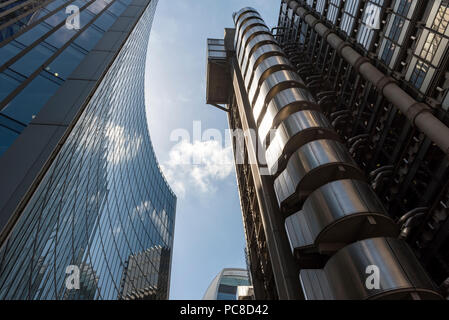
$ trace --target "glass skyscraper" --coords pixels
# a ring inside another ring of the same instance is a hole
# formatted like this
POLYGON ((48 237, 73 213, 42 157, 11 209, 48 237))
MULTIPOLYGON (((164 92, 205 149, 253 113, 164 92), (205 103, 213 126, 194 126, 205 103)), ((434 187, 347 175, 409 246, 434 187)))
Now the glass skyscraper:
POLYGON ((157 0, 69 0, 37 1, 9 1, 0 4, 0 192, 0 299, 168 299, 176 198, 160 171, 147 129, 144 98, 144 75, 148 40, 157 0), (73 265, 79 272, 79 288, 72 289, 66 283, 73 265), (80 25, 76 25, 78 9, 80 25))
POLYGON ((214 278, 205 293, 203 300, 237 300, 238 288, 243 286, 245 287, 250 286, 249 274, 247 270, 235 268, 225 268, 214 278))

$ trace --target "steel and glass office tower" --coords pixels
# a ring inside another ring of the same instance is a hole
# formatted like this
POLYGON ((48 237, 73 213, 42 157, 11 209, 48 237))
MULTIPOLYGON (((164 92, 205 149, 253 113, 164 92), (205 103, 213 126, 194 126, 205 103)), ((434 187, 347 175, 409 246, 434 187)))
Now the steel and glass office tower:
POLYGON ((282 1, 278 26, 270 30, 254 8, 245 8, 234 14, 235 29, 226 29, 224 39, 208 39, 208 71, 207 102, 227 112, 230 128, 248 131, 243 140, 234 132, 236 168, 250 266, 256 298, 307 299, 431 299, 447 295, 446 238, 447 228, 449 129, 447 125, 447 28, 449 12, 445 1, 282 1))
POLYGON ((246 288, 250 286, 250 281, 248 271, 244 269, 234 268, 226 268, 221 270, 213 280, 207 289, 204 295, 203 300, 237 300, 238 296, 238 287, 244 287, 246 288))
POLYGON ((153 0, 56 0, 52 1, 8 1, 0 3, 0 142, 1 146, 0 163, 0 299, 167 299, 168 294, 176 199, 160 171, 147 130, 144 99, 144 74, 148 40, 157 1, 153 0), (69 265, 79 269, 80 289, 67 289, 66 280, 71 274, 69 265), (78 9, 80 25, 78 29, 75 16, 78 9))

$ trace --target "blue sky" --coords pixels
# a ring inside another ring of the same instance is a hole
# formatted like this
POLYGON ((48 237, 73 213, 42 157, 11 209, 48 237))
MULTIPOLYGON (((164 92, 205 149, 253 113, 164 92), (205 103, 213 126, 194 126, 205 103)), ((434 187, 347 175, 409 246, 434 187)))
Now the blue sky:
POLYGON ((245 267, 244 254, 245 241, 231 149, 218 139, 212 141, 206 137, 198 136, 196 141, 193 140, 193 128, 201 126, 202 134, 208 129, 219 130, 224 140, 228 126, 226 113, 205 104, 206 46, 206 38, 223 38, 224 27, 233 27, 232 13, 244 7, 249 6, 256 8, 270 28, 276 25, 279 11, 280 1, 274 0, 254 0, 250 1, 232 0, 159 0, 151 32, 146 69, 146 89, 147 115, 152 142, 163 171, 178 196, 172 268, 170 299, 201 299, 210 282, 221 269, 227 267, 245 267), (190 138, 182 142, 172 139, 179 132, 190 133, 190 138), (184 159, 193 159, 202 159, 193 164, 184 159))

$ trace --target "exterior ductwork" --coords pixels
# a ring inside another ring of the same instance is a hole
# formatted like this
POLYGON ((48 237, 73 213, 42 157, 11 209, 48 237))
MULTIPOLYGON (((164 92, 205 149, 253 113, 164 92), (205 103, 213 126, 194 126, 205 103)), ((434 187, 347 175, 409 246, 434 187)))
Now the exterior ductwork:
MULTIPOLYGON (((234 14, 236 57, 260 139, 267 146, 264 150, 278 203, 285 220, 285 229, 293 253, 301 269, 299 275, 305 299, 369 299, 410 298, 433 299, 440 297, 434 285, 406 243, 398 238, 399 228, 386 212, 377 196, 329 121, 323 114, 304 80, 297 74, 272 35, 268 34, 259 14, 252 8, 245 8, 234 14), (366 269, 376 265, 380 274, 380 288, 372 290, 365 286, 366 269), (275 134, 270 138, 270 129, 275 129, 275 134)), ((448 153, 449 149, 449 129, 427 111, 427 107, 417 103, 401 89, 350 48, 334 34, 329 32, 293 0, 288 4, 318 31, 327 34, 328 41, 359 68, 364 77, 371 79, 385 96, 407 114, 414 124, 430 135, 435 137, 435 142, 448 153), (431 124, 423 125, 423 118, 433 117, 431 124), (432 126, 446 128, 436 135, 432 126), (440 137, 446 134, 446 140, 440 137)))
POLYGON ((334 50, 341 56, 358 72, 368 81, 372 83, 383 96, 403 113, 411 123, 415 126, 440 148, 444 153, 449 154, 449 128, 436 117, 432 113, 432 109, 427 104, 416 101, 411 96, 398 86, 394 79, 383 73, 372 64, 368 58, 364 57, 352 48, 350 43, 345 41, 341 38, 329 28, 325 24, 322 20, 318 19, 309 11, 294 0, 283 0, 289 7, 322 37, 327 41, 334 50))

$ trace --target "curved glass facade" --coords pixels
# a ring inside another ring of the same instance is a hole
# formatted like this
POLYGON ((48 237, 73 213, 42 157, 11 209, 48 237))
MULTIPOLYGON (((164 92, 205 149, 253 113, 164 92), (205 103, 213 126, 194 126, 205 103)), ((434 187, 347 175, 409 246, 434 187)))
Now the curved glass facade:
POLYGON ((47 101, 55 94, 58 89, 99 41, 105 33, 132 2, 132 0, 57 0, 51 1, 35 0, 33 1, 16 1, 5 6, 0 3, 0 156, 7 150, 24 129, 38 114, 47 101), (79 10, 79 29, 70 29, 66 27, 66 19, 70 16, 65 10, 70 6, 76 6, 79 10))
POLYGON ((237 292, 239 286, 249 286, 250 282, 248 272, 247 270, 235 268, 225 268, 214 278, 205 293, 203 300, 237 300, 237 292))
MULTIPOLYGON (((152 0, 147 7, 105 74, 67 138, 22 212, 0 251, 0 299, 168 299, 168 292, 175 217, 176 197, 169 187, 160 170, 153 150, 147 127, 144 99, 144 76, 147 44, 157 1, 152 0), (70 289, 65 282, 72 273, 66 272, 69 266, 78 267, 80 283, 79 289, 70 289)), ((95 37, 86 36, 86 41, 97 41, 95 37)), ((123 5, 132 1, 115 1, 123 5)))

